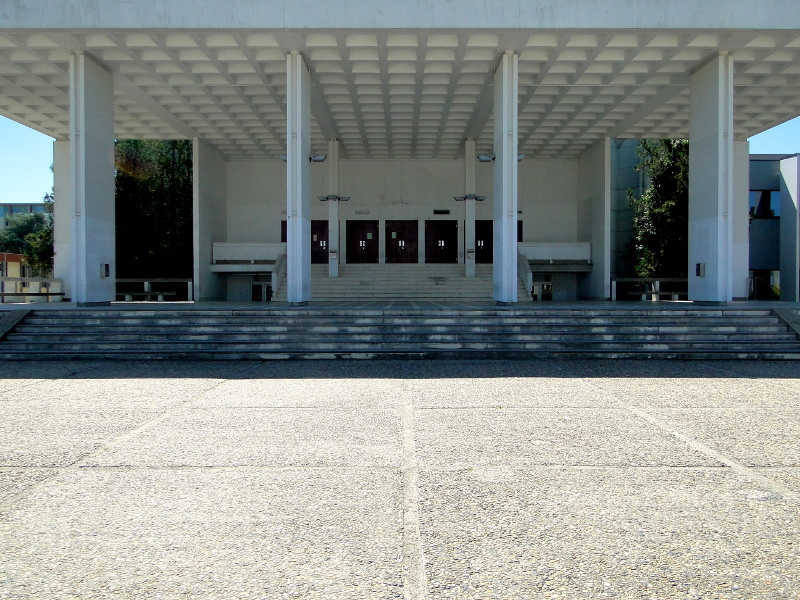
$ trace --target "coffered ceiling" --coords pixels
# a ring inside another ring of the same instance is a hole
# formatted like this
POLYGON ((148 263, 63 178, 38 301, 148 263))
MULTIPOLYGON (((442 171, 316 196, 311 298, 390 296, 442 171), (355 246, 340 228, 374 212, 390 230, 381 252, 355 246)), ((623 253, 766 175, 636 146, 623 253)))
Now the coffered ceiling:
POLYGON ((0 31, 0 113, 62 140, 69 132, 68 64, 71 52, 85 51, 104 63, 114 74, 116 135, 120 138, 205 138, 229 160, 272 157, 285 153, 286 122, 286 54, 299 50, 311 71, 314 152, 325 152, 327 138, 340 138, 343 156, 355 158, 456 157, 464 154, 464 138, 476 137, 478 153, 492 152, 492 74, 505 50, 519 53, 519 151, 533 157, 575 157, 604 137, 687 137, 690 73, 719 51, 732 52, 735 62, 735 133, 741 140, 800 114, 800 31, 775 32, 646 30, 502 31, 483 30, 415 31, 280 30, 182 31, 148 30, 0 31))

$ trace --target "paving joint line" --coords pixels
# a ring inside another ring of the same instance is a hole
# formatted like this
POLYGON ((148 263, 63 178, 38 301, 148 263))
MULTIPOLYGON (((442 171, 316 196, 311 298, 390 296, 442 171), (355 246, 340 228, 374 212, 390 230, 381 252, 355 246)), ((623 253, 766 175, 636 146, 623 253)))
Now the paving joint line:
POLYGON ((695 450, 721 463, 740 475, 764 486, 773 492, 781 495, 785 499, 800 505, 800 495, 782 484, 762 474, 754 468, 745 465, 715 450, 709 446, 687 435, 663 420, 638 407, 628 406, 630 411, 671 435, 681 440, 695 450))
MULTIPOLYGON (((619 404, 630 412, 649 422, 668 434, 680 440, 698 452, 717 461, 741 476, 764 486, 772 492, 780 494, 783 498, 796 504, 800 504, 800 494, 776 481, 764 475, 755 468, 747 466, 715 450, 709 446, 691 437, 663 420, 643 409, 619 399, 619 404)), ((587 384, 605 395, 610 393, 602 383, 592 382, 587 384)), ((566 373, 570 372, 567 365, 558 364, 556 368, 566 373)), ((756 467, 760 469, 767 467, 756 467)))
MULTIPOLYGON (((174 405, 166 410, 160 415, 105 443, 101 443, 98 447, 83 454, 67 465, 62 467, 55 467, 53 475, 5 499, 0 502, 0 513, 10 510, 19 501, 30 495, 36 490, 55 479, 67 473, 79 471, 84 461, 118 444, 131 438, 135 435, 165 420, 179 409, 196 400, 196 398, 191 398, 174 405)), ((198 398, 226 382, 229 379, 221 379, 216 384, 200 392, 198 398)), ((255 369, 255 365, 250 368, 255 369)))
POLYGON ((405 398, 401 410, 403 457, 402 477, 403 493, 403 533, 402 540, 403 570, 402 575, 404 600, 425 600, 429 599, 427 578, 425 571, 425 559, 422 546, 420 526, 418 477, 420 468, 416 452, 413 409, 413 400, 405 398))

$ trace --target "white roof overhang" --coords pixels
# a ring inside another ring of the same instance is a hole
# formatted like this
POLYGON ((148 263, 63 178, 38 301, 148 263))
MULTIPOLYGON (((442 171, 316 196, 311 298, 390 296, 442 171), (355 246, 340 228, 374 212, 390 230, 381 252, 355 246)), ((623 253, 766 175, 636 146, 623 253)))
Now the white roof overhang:
MULTIPOLYGON (((203 138, 230 159, 269 157, 285 154, 286 54, 298 50, 312 73, 313 151, 325 152, 327 138, 340 138, 343 157, 454 157, 463 155, 464 138, 476 138, 478 153, 492 152, 492 77, 503 51, 519 53, 519 151, 533 157, 575 157, 604 137, 687 137, 690 74, 720 52, 733 54, 735 69, 735 135, 741 140, 800 114, 800 3, 793 2, 782 22, 796 28, 776 27, 772 6, 767 16, 748 15, 757 29, 741 27, 744 11, 773 4, 727 0, 715 22, 740 28, 677 28, 688 16, 661 19, 671 27, 656 27, 660 13, 650 14, 644 28, 642 15, 607 16, 609 2, 499 2, 506 12, 487 12, 484 2, 405 1, 368 3, 405 14, 347 13, 342 7, 366 6, 359 0, 334 3, 274 2, 229 3, 249 7, 240 14, 226 11, 217 20, 222 23, 265 22, 264 5, 281 5, 277 22, 291 24, 305 5, 308 22, 329 24, 319 28, 234 28, 152 27, 175 24, 178 6, 194 6, 179 20, 194 26, 209 18, 201 6, 219 2, 172 0, 168 15, 147 15, 156 2, 86 2, 97 9, 67 14, 70 3, 43 3, 56 15, 21 8, 38 2, 13 2, 2 16, 4 29, 0 29, 0 113, 62 140, 69 132, 68 62, 72 52, 89 53, 113 71, 116 92, 115 125, 118 138, 203 138), (523 7, 553 8, 536 22, 581 23, 601 9, 601 24, 639 22, 639 27, 580 28, 460 27, 461 21, 495 23, 516 15, 518 26, 535 20, 523 7), (444 21, 444 7, 461 7, 449 27, 386 28, 388 22, 418 24, 425 14, 434 25, 444 21), (580 4, 590 8, 567 19, 561 12, 580 4), (353 24, 372 20, 374 27, 344 28, 347 19, 353 24), (112 27, 121 22, 152 25, 148 28, 112 27), (112 16, 100 8, 116 5, 119 13, 112 16), (461 12, 474 4, 469 20, 461 12)), ((642 1, 618 4, 644 6, 707 5, 703 3, 642 1)), ((714 19, 703 7, 686 10, 701 25, 714 19)))

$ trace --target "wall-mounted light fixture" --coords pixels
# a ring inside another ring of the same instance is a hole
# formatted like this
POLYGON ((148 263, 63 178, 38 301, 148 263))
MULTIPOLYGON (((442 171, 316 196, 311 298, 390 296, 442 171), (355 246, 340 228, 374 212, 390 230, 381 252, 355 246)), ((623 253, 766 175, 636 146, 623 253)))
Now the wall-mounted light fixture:
POLYGON ((478 201, 483 201, 487 198, 484 196, 480 196, 473 194, 468 194, 463 196, 454 196, 454 200, 457 201, 473 200, 478 201))
POLYGON ((345 202, 350 200, 349 196, 328 195, 326 196, 318 196, 318 200, 323 202, 330 201, 338 201, 345 202))
MULTIPOLYGON (((320 163, 326 161, 328 155, 322 154, 318 154, 314 155, 311 155, 308 157, 310 162, 320 163)), ((287 155, 279 155, 280 160, 286 163, 288 159, 287 155)))
MULTIPOLYGON (((495 161, 497 155, 491 154, 486 154, 482 155, 477 155, 477 160, 483 163, 487 163, 495 161)), ((519 162, 526 158, 526 154, 517 154, 517 161, 519 162)))

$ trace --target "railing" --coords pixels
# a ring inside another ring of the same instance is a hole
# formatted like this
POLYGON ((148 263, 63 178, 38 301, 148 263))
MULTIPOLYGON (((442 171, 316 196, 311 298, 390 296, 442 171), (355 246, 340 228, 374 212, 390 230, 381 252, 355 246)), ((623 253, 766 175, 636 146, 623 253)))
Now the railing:
POLYGON ((519 276, 523 283, 528 297, 531 297, 533 285, 533 277, 528 258, 523 253, 518 250, 517 264, 519 276))
POLYGON ((7 297, 14 298, 23 298, 9 301, 14 302, 34 302, 38 299, 44 299, 44 301, 49 302, 53 300, 60 300, 64 295, 61 279, 24 277, 20 278, 14 277, 4 277, 0 279, 0 303, 5 303, 7 297))
POLYGON ((271 292, 273 296, 278 292, 280 285, 286 269, 286 250, 284 250, 277 258, 271 273, 271 292))
POLYGON ((124 297, 125 301, 129 302, 134 301, 134 298, 149 301, 155 299, 160 302, 177 295, 176 291, 153 290, 153 284, 181 284, 183 283, 187 285, 187 298, 190 302, 194 300, 194 293, 193 280, 190 278, 152 278, 148 279, 128 278, 119 278, 116 281, 118 287, 115 295, 124 297), (131 290, 119 291, 119 284, 142 284, 142 290, 131 290))
POLYGON ((684 278, 611 278, 611 301, 617 301, 617 283, 637 283, 651 289, 629 291, 627 294, 633 297, 640 296, 642 301, 645 301, 649 295, 651 301, 657 301, 663 297, 670 300, 679 300, 681 296, 688 297, 688 279, 684 278), (683 290, 671 290, 661 291, 661 283, 667 283, 684 284, 683 290))

